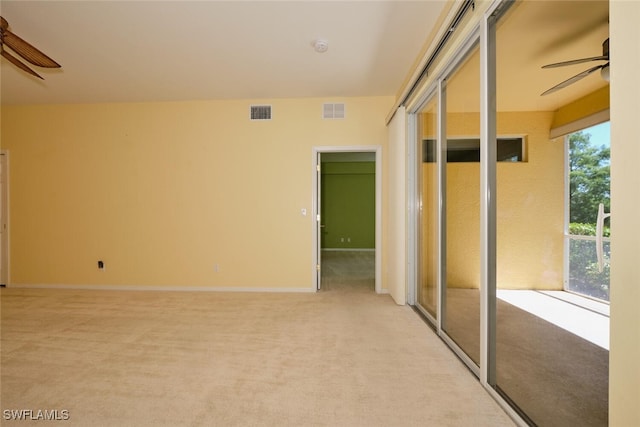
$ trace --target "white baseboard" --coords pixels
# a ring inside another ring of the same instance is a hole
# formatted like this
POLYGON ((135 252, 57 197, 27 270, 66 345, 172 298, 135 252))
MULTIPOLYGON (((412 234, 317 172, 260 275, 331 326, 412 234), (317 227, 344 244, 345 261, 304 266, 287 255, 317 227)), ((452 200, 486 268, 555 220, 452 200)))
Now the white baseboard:
POLYGON ((82 285, 60 284, 9 284, 5 289, 11 288, 32 289, 61 289, 84 290, 106 290, 129 291, 168 291, 173 292, 177 291, 188 292, 243 292, 284 293, 311 293, 316 292, 316 289, 311 287, 301 288, 247 287, 232 287, 182 286, 142 286, 120 285, 82 285))
POLYGON ((370 252, 375 252, 376 248, 323 248, 320 250, 325 251, 351 251, 370 252))
MULTIPOLYGON (((203 286, 191 287, 169 286, 142 286, 120 285, 82 285, 60 284, 9 284, 3 289, 43 289, 76 290, 102 290, 125 291, 143 291, 188 292, 218 292, 273 293, 313 293, 317 292, 315 288, 310 287, 304 288, 278 288, 268 287, 264 288, 256 287, 207 287, 203 286)), ((389 289, 383 289, 377 294, 389 294, 389 289)))

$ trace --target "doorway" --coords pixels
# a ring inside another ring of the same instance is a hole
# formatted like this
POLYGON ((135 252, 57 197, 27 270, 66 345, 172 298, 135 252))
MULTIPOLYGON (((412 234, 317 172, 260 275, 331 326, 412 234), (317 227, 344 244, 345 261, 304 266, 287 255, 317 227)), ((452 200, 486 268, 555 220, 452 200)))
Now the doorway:
POLYGON ((323 280, 331 279, 348 271, 365 281, 373 273, 374 288, 376 293, 381 293, 381 163, 381 146, 347 146, 343 147, 313 147, 313 211, 315 216, 313 231, 313 290, 323 290, 323 280))

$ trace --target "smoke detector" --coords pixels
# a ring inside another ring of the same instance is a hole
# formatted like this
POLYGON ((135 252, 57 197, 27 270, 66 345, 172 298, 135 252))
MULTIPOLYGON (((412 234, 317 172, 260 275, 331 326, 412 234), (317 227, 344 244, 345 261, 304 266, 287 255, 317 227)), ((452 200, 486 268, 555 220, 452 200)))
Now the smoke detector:
POLYGON ((323 53, 327 51, 328 49, 328 41, 322 39, 318 39, 314 41, 313 41, 312 45, 313 45, 315 51, 319 53, 323 53))

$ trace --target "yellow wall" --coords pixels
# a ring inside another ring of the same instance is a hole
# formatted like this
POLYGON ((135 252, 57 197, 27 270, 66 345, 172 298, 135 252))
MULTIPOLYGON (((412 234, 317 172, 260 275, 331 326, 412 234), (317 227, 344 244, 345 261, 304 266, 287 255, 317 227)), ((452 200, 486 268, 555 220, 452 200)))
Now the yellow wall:
MULTIPOLYGON (((498 135, 525 135, 527 142, 528 161, 519 163, 499 162, 497 166, 497 228, 497 255, 498 287, 505 289, 562 289, 563 283, 564 168, 564 145, 561 139, 549 140, 548 131, 553 116, 551 112, 498 113, 498 135)), ((448 163, 447 168, 447 282, 450 287, 479 288, 480 272, 480 163, 448 163)), ((475 114, 460 114, 452 113, 447 116, 452 135, 473 137, 479 135, 479 116, 475 114)), ((423 165, 423 177, 429 176, 430 163, 423 165)), ((432 201, 432 194, 426 194, 423 199, 432 201)), ((432 188, 425 182, 423 188, 432 188)), ((425 230, 430 228, 429 224, 424 224, 425 230)))
POLYGON ((549 140, 548 134, 552 113, 542 112, 526 113, 498 113, 498 133, 507 135, 514 134, 525 134, 527 139, 527 162, 521 163, 502 162, 498 164, 497 175, 497 280, 499 288, 512 289, 563 289, 564 205, 564 144, 562 139, 549 140))
POLYGON ((610 88, 608 85, 572 102, 567 105, 560 108, 555 112, 551 128, 557 128, 579 120, 610 108, 610 88))
POLYGON ((312 147, 326 145, 386 145, 385 115, 393 102, 393 97, 347 98, 345 120, 322 120, 321 113, 323 99, 234 100, 193 102, 2 107, 2 146, 10 151, 10 232, 11 240, 10 285, 105 285, 175 287, 310 288, 312 284, 312 147), (253 103, 273 104, 273 121, 249 122, 249 105, 253 103), (105 271, 97 269, 97 260, 105 261, 105 271), (310 213, 305 217, 300 214, 303 207, 310 213))

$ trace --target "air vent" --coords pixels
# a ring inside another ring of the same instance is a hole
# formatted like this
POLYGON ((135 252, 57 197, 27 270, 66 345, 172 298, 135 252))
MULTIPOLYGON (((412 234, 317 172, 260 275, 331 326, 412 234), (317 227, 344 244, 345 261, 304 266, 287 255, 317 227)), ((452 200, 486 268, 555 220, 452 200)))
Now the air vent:
POLYGON ((251 105, 250 110, 250 120, 271 120, 272 116, 271 105, 251 105))
POLYGON ((324 103, 323 106, 323 119, 345 119, 345 103, 324 103))

